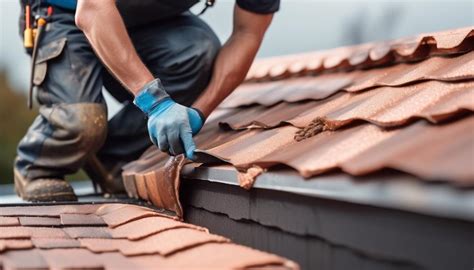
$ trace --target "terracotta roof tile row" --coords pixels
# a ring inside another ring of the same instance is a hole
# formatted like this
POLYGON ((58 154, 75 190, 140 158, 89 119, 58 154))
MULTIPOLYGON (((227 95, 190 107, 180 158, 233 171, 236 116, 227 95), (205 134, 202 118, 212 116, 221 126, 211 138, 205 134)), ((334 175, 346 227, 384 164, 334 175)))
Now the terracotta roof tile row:
MULTIPOLYGON (((474 139, 474 37, 471 27, 462 29, 420 36, 408 42, 402 40, 383 43, 380 47, 371 44, 349 47, 311 54, 281 57, 258 61, 249 76, 257 81, 244 83, 213 112, 201 132, 196 137, 198 162, 218 161, 229 163, 239 170, 239 180, 242 187, 250 188, 259 175, 282 165, 292 168, 305 177, 311 177, 333 170, 340 170, 348 174, 360 176, 370 174, 385 169, 392 169, 416 176, 422 181, 447 181, 459 186, 474 186, 474 139), (366 70, 331 69, 321 73, 306 73, 312 71, 343 66, 355 68, 373 68, 366 70), (261 79, 277 77, 282 80, 269 82, 261 79), (297 63, 305 63, 309 65, 302 68, 294 68, 297 63), (417 63, 400 63, 416 59, 417 63), (293 78, 297 75, 308 75, 305 77, 293 78)), ((123 175, 126 186, 132 196, 145 199, 154 204, 163 207, 154 196, 158 196, 161 201, 179 199, 174 193, 152 193, 158 183, 169 183, 168 189, 176 191, 179 187, 179 169, 184 162, 178 158, 170 158, 155 147, 151 147, 140 159, 125 166, 123 175)))
MULTIPOLYGON (((362 124, 334 131, 318 132, 307 131, 302 140, 295 140, 295 136, 300 129, 290 126, 285 126, 270 130, 221 131, 221 134, 227 134, 231 139, 227 140, 221 136, 221 144, 217 144, 210 138, 200 137, 198 144, 201 153, 206 153, 233 165, 242 171, 242 186, 250 188, 257 176, 265 170, 279 164, 287 165, 295 169, 305 178, 336 169, 340 169, 353 175, 362 175, 386 168, 395 169, 418 176, 426 180, 448 180, 460 186, 474 186, 474 169, 471 165, 474 155, 474 117, 465 117, 461 120, 437 125, 432 125, 423 121, 418 121, 414 124, 404 128, 386 130, 370 124, 362 124), (206 141, 212 146, 206 148, 206 141)), ((157 149, 155 155, 163 155, 157 149)), ((142 174, 138 171, 135 176, 142 174)))
POLYGON ((179 219, 183 216, 183 212, 179 197, 180 171, 185 162, 183 154, 174 158, 168 159, 166 155, 162 155, 156 156, 160 159, 147 159, 147 153, 145 153, 142 160, 136 166, 132 166, 129 170, 125 170, 123 174, 123 178, 126 189, 129 196, 135 198, 140 198, 149 202, 160 208, 166 209, 174 212, 179 219))
POLYGON ((405 128, 385 130, 369 124, 364 124, 335 131, 319 132, 315 135, 308 131, 307 138, 299 141, 293 139, 298 129, 289 126, 263 131, 254 130, 241 132, 241 137, 221 145, 204 151, 240 168, 249 168, 255 166, 266 168, 279 164, 287 165, 296 169, 305 177, 310 177, 337 168, 353 175, 362 175, 385 168, 397 169, 420 177, 427 180, 448 180, 463 185, 474 185, 474 169, 471 165, 474 155, 474 117, 468 117, 464 119, 441 125, 431 125, 422 121, 405 128))
POLYGON ((82 249, 78 249, 26 250, 11 251, 3 254, 3 263, 6 269, 157 269, 173 269, 182 268, 205 269, 242 269, 254 267, 258 267, 274 266, 278 269, 291 269, 295 265, 285 266, 278 262, 279 257, 234 244, 210 243, 190 249, 185 252, 180 252, 166 258, 154 255, 150 255, 126 257, 117 252, 109 253, 94 253, 88 250, 82 249))
POLYGON ((459 56, 451 57, 433 57, 421 62, 409 64, 401 64, 377 69, 361 70, 351 72, 329 73, 313 77, 290 78, 286 80, 260 83, 250 83, 244 84, 234 91, 220 106, 220 108, 231 108, 255 104, 270 106, 282 101, 291 102, 296 102, 309 99, 316 100, 324 99, 339 91, 356 92, 382 86, 401 86, 427 80, 446 81, 458 81, 474 78, 474 52, 470 52, 459 56))
POLYGON ((0 206, 0 219, 4 221, 0 233, 0 269, 154 269, 158 268, 173 269, 181 267, 202 269, 209 268, 222 268, 229 269, 274 266, 286 269, 298 269, 297 264, 280 257, 231 243, 229 239, 209 233, 207 229, 182 222, 145 207, 122 204, 74 205, 20 206, 16 207, 0 206), (48 213, 47 217, 37 216, 44 213, 48 213), (24 225, 20 220, 27 220, 24 225))
POLYGON ((436 123, 457 115, 467 110, 474 111, 474 81, 451 83, 432 81, 427 81, 419 83, 395 88, 391 87, 381 87, 366 91, 354 93, 342 92, 320 101, 306 101, 295 103, 282 102, 270 107, 258 106, 230 109, 226 110, 219 118, 219 122, 228 126, 233 129, 260 128, 272 128, 284 124, 290 124, 294 126, 303 128, 307 126, 314 120, 319 119, 324 122, 325 128, 333 130, 357 120, 370 122, 379 126, 392 127, 405 124, 409 121, 420 118, 436 123))
POLYGON ((252 66, 246 77, 248 81, 276 79, 280 79, 292 76, 298 76, 319 73, 327 70, 344 69, 364 68, 373 67, 401 62, 421 60, 430 56, 454 54, 470 51, 473 43, 474 32, 472 27, 465 28, 434 33, 427 33, 418 35, 418 36, 383 42, 362 44, 363 45, 344 47, 321 52, 314 52, 257 60, 252 66))

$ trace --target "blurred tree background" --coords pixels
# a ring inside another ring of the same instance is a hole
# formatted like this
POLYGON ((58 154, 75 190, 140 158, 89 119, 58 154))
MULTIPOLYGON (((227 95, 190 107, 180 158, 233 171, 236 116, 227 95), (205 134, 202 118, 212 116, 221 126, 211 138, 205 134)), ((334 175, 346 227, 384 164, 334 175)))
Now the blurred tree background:
POLYGON ((13 161, 16 155, 16 148, 18 143, 21 139, 34 119, 36 114, 36 110, 28 110, 26 103, 26 96, 15 90, 12 87, 8 82, 4 71, 0 70, 0 184, 13 183, 13 176, 12 169, 13 161))

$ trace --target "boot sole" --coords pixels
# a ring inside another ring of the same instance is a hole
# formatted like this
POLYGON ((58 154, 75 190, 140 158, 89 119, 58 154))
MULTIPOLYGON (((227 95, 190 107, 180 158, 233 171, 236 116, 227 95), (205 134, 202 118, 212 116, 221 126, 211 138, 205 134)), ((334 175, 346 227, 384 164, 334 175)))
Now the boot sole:
POLYGON ((19 173, 15 170, 14 174, 15 174, 14 180, 15 184, 15 191, 19 197, 26 201, 37 202, 43 202, 66 201, 77 201, 77 196, 72 192, 47 192, 40 195, 31 195, 25 194, 24 189, 23 183, 19 180, 19 177, 23 177, 17 174, 19 173))

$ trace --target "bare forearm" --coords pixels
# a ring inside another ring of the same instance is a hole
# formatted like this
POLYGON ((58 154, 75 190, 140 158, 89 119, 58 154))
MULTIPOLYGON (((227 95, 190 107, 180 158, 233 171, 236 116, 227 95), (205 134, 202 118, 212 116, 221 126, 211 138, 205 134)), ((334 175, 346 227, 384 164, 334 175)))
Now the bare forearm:
POLYGON ((79 0, 76 16, 76 23, 86 35, 94 50, 103 63, 120 82, 130 91, 135 94, 147 83, 154 79, 153 76, 143 63, 136 52, 126 30, 125 26, 116 6, 114 0, 89 1, 85 0, 79 0))
POLYGON ((234 28, 233 33, 221 50, 216 60, 211 80, 208 86, 198 100, 193 104, 198 109, 207 117, 244 79, 253 61, 263 39, 265 33, 272 19, 272 15, 258 15, 244 10, 236 6, 234 13, 234 28))
POLYGON ((245 79, 246 74, 258 50, 260 43, 260 41, 253 39, 255 38, 242 35, 237 35, 230 38, 222 48, 216 60, 213 73, 212 78, 208 86, 203 93, 195 103, 194 107, 198 108, 206 117, 245 79))

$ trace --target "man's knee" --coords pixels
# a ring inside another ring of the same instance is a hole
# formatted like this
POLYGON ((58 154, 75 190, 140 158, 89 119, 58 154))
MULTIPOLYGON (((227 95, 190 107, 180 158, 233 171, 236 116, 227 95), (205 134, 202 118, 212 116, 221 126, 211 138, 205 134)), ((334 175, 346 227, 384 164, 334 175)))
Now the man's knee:
POLYGON ((215 34, 196 27, 190 27, 187 29, 181 31, 184 33, 173 33, 174 36, 168 41, 165 56, 163 57, 152 55, 147 57, 153 58, 152 65, 153 66, 155 62, 158 66, 162 66, 164 72, 172 72, 176 75, 194 73, 199 71, 212 69, 211 68, 221 46, 219 41, 215 34))
POLYGON ((215 37, 211 35, 207 34, 208 35, 200 35, 194 44, 191 50, 192 51, 191 55, 197 60, 195 64, 201 68, 201 69, 208 70, 212 69, 213 64, 216 57, 221 47, 219 40, 215 37))
POLYGON ((53 136, 64 142, 65 144, 79 152, 97 152, 103 144, 106 137, 107 129, 107 115, 105 105, 94 103, 77 103, 75 104, 61 104, 48 108, 42 108, 41 113, 49 119, 50 124, 54 126, 55 128, 53 136))
POLYGON ((178 102, 184 105, 189 106, 193 103, 206 87, 210 80, 212 73, 213 65, 221 46, 217 37, 211 31, 210 33, 201 29, 193 29, 183 42, 182 46, 172 46, 169 48, 171 57, 167 59, 166 67, 161 74, 158 74, 169 94, 178 102))

